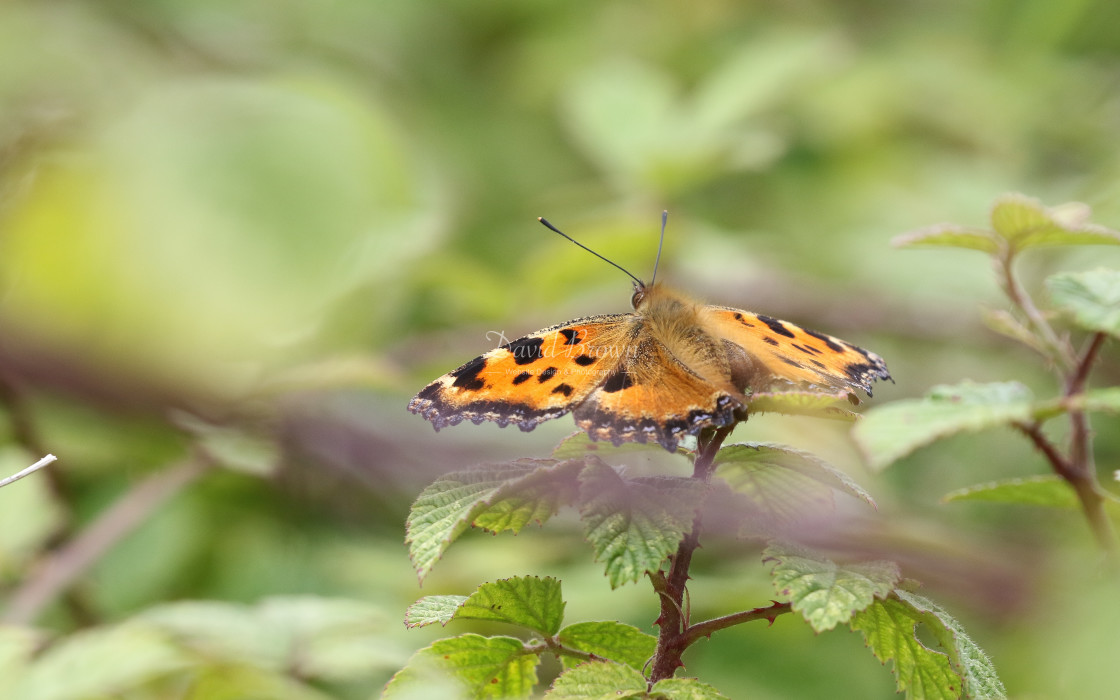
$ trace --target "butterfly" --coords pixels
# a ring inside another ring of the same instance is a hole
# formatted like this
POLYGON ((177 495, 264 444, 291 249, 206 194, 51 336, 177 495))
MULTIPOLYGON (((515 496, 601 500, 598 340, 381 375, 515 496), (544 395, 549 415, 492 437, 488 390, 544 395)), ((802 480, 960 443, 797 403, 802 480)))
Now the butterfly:
MULTIPOLYGON (((437 431, 468 419, 477 424, 487 420, 529 431, 539 423, 571 412, 577 425, 595 441, 656 443, 674 452, 682 438, 712 427, 725 427, 746 417, 750 393, 763 391, 776 384, 846 392, 855 403, 855 388, 872 395, 871 381, 891 379, 883 358, 841 339, 760 314, 730 307, 705 305, 653 280, 648 285, 605 257, 634 280, 631 313, 591 316, 554 325, 497 347, 428 384, 410 402, 408 408, 431 422, 437 431)), ((542 219, 541 223, 601 258, 542 219)))

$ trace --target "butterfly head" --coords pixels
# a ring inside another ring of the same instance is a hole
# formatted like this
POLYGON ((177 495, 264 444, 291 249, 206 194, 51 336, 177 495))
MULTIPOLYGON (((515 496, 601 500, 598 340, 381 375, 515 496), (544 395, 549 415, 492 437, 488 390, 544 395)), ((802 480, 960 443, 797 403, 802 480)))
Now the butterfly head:
POLYGON ((645 301, 652 286, 638 280, 634 284, 634 292, 631 299, 631 306, 637 311, 645 301))

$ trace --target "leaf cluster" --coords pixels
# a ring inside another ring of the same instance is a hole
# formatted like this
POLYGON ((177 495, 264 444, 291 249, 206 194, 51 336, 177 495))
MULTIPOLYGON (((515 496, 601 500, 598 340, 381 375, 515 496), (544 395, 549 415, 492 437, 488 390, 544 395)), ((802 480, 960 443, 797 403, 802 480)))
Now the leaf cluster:
MULTIPOLYGON (((640 697, 645 698, 719 698, 725 696, 696 678, 656 677, 658 662, 666 653, 679 655, 689 644, 733 625, 797 612, 818 633, 843 624, 863 634, 877 659, 893 662, 899 690, 915 698, 936 687, 938 697, 1001 698, 1004 693, 992 666, 945 611, 907 591, 899 567, 891 561, 839 562, 782 537, 828 516, 840 494, 875 506, 872 497, 848 476, 813 455, 788 447, 766 443, 733 444, 711 454, 711 480, 673 476, 631 477, 606 463, 648 447, 630 444, 615 447, 593 443, 581 432, 560 443, 550 459, 524 459, 447 474, 425 489, 412 506, 407 539, 414 566, 422 580, 448 546, 472 526, 494 532, 519 532, 531 522, 543 523, 565 505, 578 509, 585 537, 613 588, 648 575, 662 601, 673 597, 672 583, 687 541, 698 533, 700 522, 721 521, 734 536, 767 541, 762 561, 774 564, 771 575, 778 602, 695 623, 686 611, 676 627, 666 628, 664 605, 658 638, 614 620, 563 625, 565 607, 559 580, 527 576, 485 583, 469 596, 443 595, 423 597, 408 609, 405 625, 412 627, 462 620, 501 622, 517 628, 519 636, 481 636, 470 633, 440 640, 419 651, 386 687, 384 697, 402 697, 430 683, 448 683, 461 698, 528 697, 539 683, 538 668, 542 655, 557 655, 564 667, 545 693, 548 698, 640 697), (919 624, 929 627, 941 647, 930 650, 916 636, 919 624)), ((702 448, 679 451, 695 465, 705 458, 702 448)))

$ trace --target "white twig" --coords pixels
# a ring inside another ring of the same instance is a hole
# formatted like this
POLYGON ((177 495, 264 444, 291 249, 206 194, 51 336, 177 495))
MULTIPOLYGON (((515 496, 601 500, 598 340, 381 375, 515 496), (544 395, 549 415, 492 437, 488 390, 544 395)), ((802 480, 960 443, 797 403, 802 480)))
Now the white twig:
POLYGON ((53 454, 49 454, 44 457, 32 465, 9 477, 0 480, 0 488, 4 487, 29 475, 53 462, 57 459, 53 454))

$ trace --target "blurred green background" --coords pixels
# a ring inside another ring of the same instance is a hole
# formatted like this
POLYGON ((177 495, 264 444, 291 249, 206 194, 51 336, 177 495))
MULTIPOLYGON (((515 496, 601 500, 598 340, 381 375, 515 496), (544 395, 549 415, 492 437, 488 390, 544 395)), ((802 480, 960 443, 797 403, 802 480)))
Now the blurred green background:
MULTIPOLYGON (((629 280, 536 224, 539 215, 643 278, 652 270, 660 211, 671 212, 659 278, 713 302, 755 310, 840 336, 884 355, 898 383, 878 387, 872 404, 921 394, 933 383, 1020 379, 1044 397, 1056 389, 1032 356, 982 328, 979 306, 1003 303, 984 257, 973 252, 892 250, 891 236, 943 220, 982 226, 992 199, 1006 191, 1092 204, 1096 222, 1120 227, 1120 6, 1103 0, 947 2, 406 2, 105 2, 0 3, 0 460, 9 474, 51 451, 61 459, 50 471, 0 491, 0 605, 7 620, 62 640, 85 627, 116 623, 169 600, 208 599, 253 605, 274 595, 309 595, 362 601, 384 616, 368 653, 347 672, 310 680, 327 697, 370 697, 413 650, 452 630, 403 630, 403 609, 422 594, 468 593, 485 580, 533 572, 563 578, 568 620, 619 618, 650 631, 657 605, 647 585, 611 591, 569 517, 515 537, 471 536, 452 549, 420 590, 401 541, 408 504, 435 475, 487 459, 543 454, 574 426, 565 418, 526 434, 486 425, 435 432, 404 405, 425 383, 495 345, 493 331, 512 338, 573 317, 628 310, 629 280), (232 468, 190 474, 163 499, 142 491, 139 513, 57 597, 27 603, 46 556, 190 457, 232 468)), ((1077 514, 938 501, 945 492, 985 480, 1046 472, 1027 442, 1008 432, 955 439, 911 457, 880 476, 865 470, 842 425, 765 416, 741 427, 735 438, 784 442, 816 453, 851 473, 879 499, 882 527, 905 542, 911 569, 990 653, 1014 698, 1114 697, 1120 676, 1114 657, 1120 602, 1114 589, 1094 587, 1092 538, 1077 514)), ((893 697, 893 679, 848 631, 818 636, 788 617, 724 632, 690 652, 688 670, 735 698, 893 697)), ((773 593, 754 550, 712 543, 698 559, 692 598, 697 617, 765 604, 773 593)), ((1031 282, 1054 270, 1120 265, 1118 250, 1089 249, 1029 255, 1022 268, 1031 282)), ((1096 421, 1101 473, 1120 467, 1120 431, 1114 418, 1096 421)), ((1114 343, 1105 350, 1099 383, 1120 383, 1114 343)), ((155 680, 118 697, 179 697, 155 680)))

